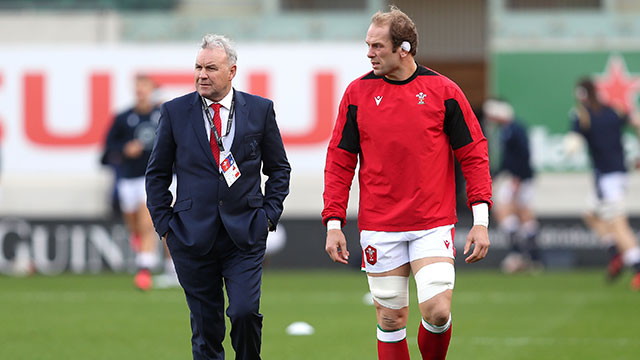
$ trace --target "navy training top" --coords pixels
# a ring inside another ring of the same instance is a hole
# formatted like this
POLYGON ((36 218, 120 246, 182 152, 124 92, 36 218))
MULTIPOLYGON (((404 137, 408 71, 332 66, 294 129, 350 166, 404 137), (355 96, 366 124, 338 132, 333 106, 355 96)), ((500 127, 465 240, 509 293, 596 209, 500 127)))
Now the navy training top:
POLYGON ((534 173, 531 164, 530 157, 530 151, 528 138, 526 130, 515 118, 513 121, 501 127, 500 138, 500 145, 502 157, 499 172, 505 171, 522 180, 528 179, 532 178, 534 173))
POLYGON ((120 176, 124 178, 132 178, 144 176, 155 138, 155 133, 160 116, 160 111, 159 107, 154 107, 150 113, 144 114, 137 113, 134 108, 129 109, 117 115, 107 136, 105 157, 109 163, 119 166, 120 176), (143 143, 144 150, 140 156, 136 158, 129 158, 124 156, 123 151, 125 144, 133 139, 137 139, 143 143))
POLYGON ((603 174, 615 172, 626 172, 626 168, 624 162, 624 154, 622 142, 622 136, 623 128, 626 124, 628 119, 626 116, 621 116, 609 106, 602 106, 597 112, 587 107, 582 108, 586 110, 585 117, 588 113, 588 119, 585 119, 587 124, 581 127, 578 113, 576 110, 572 111, 572 130, 581 134, 585 139, 588 145, 590 155, 596 174, 603 174))

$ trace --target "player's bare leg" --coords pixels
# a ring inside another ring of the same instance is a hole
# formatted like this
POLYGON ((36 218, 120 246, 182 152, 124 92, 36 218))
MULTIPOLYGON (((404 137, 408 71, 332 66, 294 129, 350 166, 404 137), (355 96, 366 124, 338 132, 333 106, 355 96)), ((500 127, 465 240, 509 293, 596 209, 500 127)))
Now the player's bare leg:
POLYGON ((148 253, 154 252, 154 255, 157 251, 157 238, 149 212, 146 206, 141 206, 138 211, 137 215, 139 233, 141 237, 141 252, 148 253))
POLYGON ((124 222, 127 229, 129 233, 129 239, 131 248, 134 252, 138 253, 140 249, 140 241, 138 225, 137 212, 127 212, 123 211, 122 213, 124 222))
POLYGON ((583 216, 583 220, 587 227, 596 234, 606 247, 608 256, 607 276, 607 280, 611 282, 619 277, 624 267, 621 251, 618 246, 610 222, 606 222, 603 220, 593 211, 588 211, 583 216))
MULTIPOLYGON (((164 269, 163 273, 158 275, 154 276, 153 280, 153 284, 154 288, 158 288, 162 289, 166 288, 179 287, 180 285, 172 258, 168 247, 166 241, 161 241, 164 253, 164 269)), ((169 189, 172 195, 175 203, 177 188, 177 181, 175 174, 169 189)), ((172 207, 174 204, 172 202, 172 207)))
MULTIPOLYGON (((378 356, 379 360, 409 360, 409 354, 406 339, 406 327, 409 309, 408 311, 408 305, 398 309, 393 309, 382 305, 374 298, 374 303, 376 310, 376 314, 378 325, 377 337, 378 341, 378 356)), ((393 270, 381 273, 368 273, 368 277, 379 278, 392 276, 409 278, 410 272, 410 267, 408 263, 393 270)))
POLYGON ((165 256, 164 261, 164 272, 153 277, 153 287, 155 288, 162 289, 178 287, 180 286, 172 259, 169 250, 167 246, 166 241, 162 241, 165 256))
POLYGON ((616 244, 621 252, 624 253, 638 246, 635 237, 631 228, 629 224, 626 216, 621 215, 614 218, 610 221, 611 228, 613 233, 616 240, 616 244))
POLYGON ((518 215, 516 206, 512 201, 508 202, 497 203, 492 211, 495 215, 495 217, 498 222, 500 230, 506 237, 509 244, 509 251, 505 258, 501 261, 501 268, 505 273, 510 274, 524 270, 526 267, 526 263, 522 253, 522 247, 519 241, 518 235, 518 231, 521 227, 522 223, 518 215))
POLYGON ((583 220, 587 227, 596 234, 606 247, 612 258, 616 256, 620 257, 619 249, 618 249, 612 227, 610 222, 607 222, 600 218, 596 213, 592 211, 584 212, 583 220))
POLYGON ((152 285, 151 271, 157 264, 158 259, 157 252, 157 238, 150 215, 146 206, 141 205, 136 213, 137 227, 140 238, 140 250, 136 258, 136 264, 138 268, 138 272, 134 280, 135 285, 142 290, 149 290, 152 285))
POLYGON ((608 223, 604 221, 593 212, 589 211, 583 215, 583 220, 585 224, 603 240, 610 239, 612 240, 613 236, 612 231, 608 223))
POLYGON ((539 224, 535 215, 532 209, 526 206, 517 206, 517 213, 521 226, 520 230, 521 236, 524 240, 523 246, 528 256, 528 268, 532 271, 541 271, 543 266, 540 250, 538 246, 537 239, 539 228, 539 224))
POLYGON ((631 286, 633 290, 640 291, 640 247, 625 215, 619 215, 612 219, 610 223, 616 242, 618 248, 622 255, 623 263, 628 266, 634 268, 635 274, 632 279, 631 286))
MULTIPOLYGON (((422 317, 422 321, 418 333, 418 345, 423 359, 436 360, 445 359, 450 341, 451 335, 451 311, 452 289, 447 289, 434 295, 425 301, 420 302, 419 306, 422 317)), ((447 263, 453 265, 455 260, 447 257, 428 257, 415 260, 410 264, 415 275, 426 266, 438 263, 447 263)))

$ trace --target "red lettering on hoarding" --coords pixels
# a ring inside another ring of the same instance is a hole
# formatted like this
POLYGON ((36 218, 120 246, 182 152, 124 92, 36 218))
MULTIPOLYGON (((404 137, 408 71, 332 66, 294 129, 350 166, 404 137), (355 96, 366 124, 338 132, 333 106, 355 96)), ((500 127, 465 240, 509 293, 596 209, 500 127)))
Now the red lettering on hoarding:
POLYGON ((317 143, 325 143, 330 137, 333 125, 335 107, 334 100, 334 88, 335 76, 331 73, 317 73, 315 76, 315 93, 314 95, 316 108, 314 112, 315 116, 312 128, 307 133, 299 135, 291 135, 283 134, 283 140, 286 144, 293 145, 301 144, 310 145, 317 143))
MULTIPOLYGON (((180 72, 172 73, 161 72, 157 73, 148 73, 148 76, 155 82, 158 87, 167 86, 193 85, 195 81, 193 73, 187 72, 180 72)), ((249 73, 249 91, 250 93, 264 97, 268 97, 268 75, 263 72, 254 72, 249 73)))
MULTIPOLYGON (((282 135, 284 143, 288 145, 314 145, 318 143, 325 143, 330 137, 333 125, 335 105, 334 101, 335 77, 334 73, 324 72, 317 72, 314 77, 314 94, 312 95, 315 100, 315 105, 313 123, 310 129, 306 132, 302 134, 288 134, 284 131, 282 135)), ((249 78, 250 90, 253 93, 264 97, 268 97, 268 87, 269 77, 264 73, 252 73, 249 78)))
MULTIPOLYGON (((46 77, 43 73, 35 72, 28 72, 23 75, 24 88, 23 93, 24 126, 27 138, 33 143, 46 146, 80 146, 93 145, 102 143, 107 130, 111 122, 111 76, 106 73, 94 73, 90 76, 89 103, 89 123, 84 131, 73 134, 57 134, 47 126, 46 112, 47 96, 45 92, 46 77)), ((330 137, 333 125, 335 106, 335 75, 330 72, 318 72, 313 77, 314 91, 312 95, 314 106, 312 125, 308 130, 301 134, 291 134, 283 133, 283 141, 289 145, 313 145, 326 142, 330 137)), ((155 72, 148 75, 155 81, 158 86, 177 86, 192 85, 194 80, 192 72, 155 72)), ((249 88, 251 93, 265 97, 269 97, 269 73, 261 71, 254 71, 249 74, 249 88)), ((2 126, 0 122, 0 139, 3 137, 2 126)), ((2 86, 3 79, 0 73, 0 86, 2 86)))
POLYGON ((161 73, 149 73, 148 75, 155 83, 159 87, 169 85, 177 86, 186 85, 194 85, 194 75, 189 72, 177 72, 173 73, 167 72, 163 72, 161 73))
POLYGON ((40 145, 73 146, 81 146, 102 143, 111 119, 110 109, 111 81, 109 74, 95 73, 90 76, 90 123, 86 130, 79 134, 67 135, 60 135, 52 133, 46 126, 45 111, 46 100, 44 91, 45 79, 41 73, 26 73, 24 77, 24 110, 26 135, 29 140, 40 145))
POLYGON ((269 97, 268 86, 268 75, 263 72, 252 72, 249 76, 249 88, 250 93, 267 98, 269 97))
MULTIPOLYGON (((335 107, 334 100, 335 98, 334 93, 335 77, 333 73, 323 72, 315 73, 314 79, 315 91, 313 95, 315 100, 315 107, 313 123, 312 127, 306 132, 302 134, 289 134, 283 133, 283 141, 288 145, 313 145, 317 143, 324 143, 329 139, 333 127, 334 113, 335 107)), ((194 80, 193 74, 189 72, 177 72, 175 73, 150 73, 149 75, 155 82, 157 86, 176 85, 186 85, 193 84, 194 80)), ((268 73, 261 71, 251 71, 248 76, 249 92, 253 94, 268 98, 270 96, 269 87, 269 78, 268 73)))
MULTIPOLYGON (((3 124, 4 126, 1 116, 0 118, 0 141, 4 140, 3 139, 4 133, 3 124)), ((2 87, 3 83, 3 77, 1 73, 0 74, 0 88, 2 87)))

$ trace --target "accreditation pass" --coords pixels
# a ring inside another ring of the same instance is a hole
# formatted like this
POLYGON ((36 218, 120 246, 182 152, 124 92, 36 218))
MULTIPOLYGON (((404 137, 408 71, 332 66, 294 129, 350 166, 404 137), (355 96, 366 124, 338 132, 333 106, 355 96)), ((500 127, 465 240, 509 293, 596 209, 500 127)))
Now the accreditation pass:
POLYGON ((234 182, 241 176, 241 174, 233 156, 232 153, 228 153, 224 159, 221 163, 221 168, 224 176, 227 183, 228 187, 231 187, 234 182))

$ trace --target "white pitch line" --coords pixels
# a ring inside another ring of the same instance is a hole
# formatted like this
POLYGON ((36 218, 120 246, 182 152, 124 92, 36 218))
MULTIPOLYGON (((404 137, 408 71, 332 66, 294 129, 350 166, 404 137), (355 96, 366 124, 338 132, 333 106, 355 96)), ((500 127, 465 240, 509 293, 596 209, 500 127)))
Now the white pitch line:
POLYGON ((545 337, 475 337, 455 336, 455 343, 464 343, 472 345, 510 346, 514 347, 534 345, 580 345, 601 344, 615 346, 623 346, 636 343, 636 339, 626 338, 583 337, 559 337, 555 338, 545 337))
MULTIPOLYGON (((465 292, 461 291, 454 295, 454 302, 461 304, 476 304, 481 303, 504 304, 529 304, 538 303, 542 300, 546 299, 557 304, 567 304, 574 306, 577 304, 608 303, 612 301, 612 295, 606 292, 598 291, 583 292, 579 291, 566 291, 555 293, 547 292, 525 291, 501 292, 465 292)), ((616 299, 616 304, 625 303, 637 303, 637 299, 630 297, 616 299)))
MULTIPOLYGON (((24 291, 0 294, 0 303, 74 303, 104 302, 115 303, 135 303, 140 302, 140 297, 135 296, 140 290, 132 289, 127 291, 121 290, 97 292, 73 291, 24 291)), ((145 297, 145 301, 155 303, 180 303, 185 301, 182 296, 158 296, 145 297)))
MULTIPOLYGON (((451 339, 457 344, 469 346, 498 346, 519 347, 535 345, 541 346, 562 345, 591 345, 626 346, 636 344, 636 339, 626 338, 604 338, 582 337, 558 338, 517 337, 475 337, 455 336, 451 339)), ((414 336, 407 336, 407 343, 410 345, 417 345, 417 338, 414 336)))

